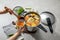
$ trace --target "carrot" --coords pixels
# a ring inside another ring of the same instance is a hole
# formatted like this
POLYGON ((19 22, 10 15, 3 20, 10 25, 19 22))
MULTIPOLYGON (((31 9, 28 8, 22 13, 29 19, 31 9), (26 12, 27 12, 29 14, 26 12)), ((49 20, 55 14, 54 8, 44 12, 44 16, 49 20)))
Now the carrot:
POLYGON ((29 16, 26 16, 25 18, 26 22, 29 18, 29 16))

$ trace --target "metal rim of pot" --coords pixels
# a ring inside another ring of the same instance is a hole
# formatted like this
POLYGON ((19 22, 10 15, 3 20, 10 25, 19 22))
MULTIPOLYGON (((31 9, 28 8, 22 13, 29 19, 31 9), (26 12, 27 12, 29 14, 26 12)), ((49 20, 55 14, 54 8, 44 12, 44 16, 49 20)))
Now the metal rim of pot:
MULTIPOLYGON (((39 20, 40 20, 38 25, 36 26, 35 26, 36 28, 39 24, 40 26, 41 21, 41 17, 40 16, 37 12, 31 11, 29 12, 27 12, 24 17, 26 17, 26 15, 31 14, 35 14, 39 16, 39 20), (32 12, 34 13, 31 13, 32 12)), ((25 22, 26 22, 26 21, 25 20, 25 22)))

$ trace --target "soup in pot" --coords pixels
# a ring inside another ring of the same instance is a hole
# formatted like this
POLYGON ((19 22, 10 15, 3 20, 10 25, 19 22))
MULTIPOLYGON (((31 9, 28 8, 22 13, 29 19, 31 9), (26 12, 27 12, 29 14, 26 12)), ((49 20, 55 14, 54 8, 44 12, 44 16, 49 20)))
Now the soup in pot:
POLYGON ((40 16, 35 12, 30 12, 26 14, 25 17, 26 25, 30 27, 37 27, 35 26, 39 25, 40 21, 40 16))

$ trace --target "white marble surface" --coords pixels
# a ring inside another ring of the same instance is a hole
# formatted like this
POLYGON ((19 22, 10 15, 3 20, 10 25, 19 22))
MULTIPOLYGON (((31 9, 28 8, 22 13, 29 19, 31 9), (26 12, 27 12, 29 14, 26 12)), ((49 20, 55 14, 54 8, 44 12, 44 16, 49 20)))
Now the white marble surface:
MULTIPOLYGON (((41 30, 39 30, 36 34, 32 34, 34 37, 32 37, 32 36, 28 34, 24 34, 25 40, 35 40, 35 38, 34 38, 35 36, 38 40, 60 40, 60 0, 0 0, 0 10, 2 10, 4 6, 6 6, 12 9, 16 6, 20 6, 19 5, 25 8, 28 7, 35 8, 33 9, 38 10, 39 14, 44 11, 49 11, 53 13, 55 15, 56 19, 56 24, 54 26, 54 33, 53 34, 49 33, 51 32, 45 33, 41 30), (39 33, 38 34, 38 32, 39 32, 39 33)), ((12 21, 16 19, 16 17, 12 15, 8 14, 3 14, 5 15, 0 15, 0 40, 6 40, 7 38, 3 31, 2 27, 7 25, 12 22, 12 21)), ((47 27, 46 29, 49 31, 47 27)))

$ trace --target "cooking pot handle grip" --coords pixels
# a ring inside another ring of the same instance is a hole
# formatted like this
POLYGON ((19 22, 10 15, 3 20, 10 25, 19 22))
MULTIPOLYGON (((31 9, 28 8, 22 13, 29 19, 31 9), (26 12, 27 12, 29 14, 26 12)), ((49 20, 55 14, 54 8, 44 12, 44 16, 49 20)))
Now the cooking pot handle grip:
POLYGON ((37 26, 39 27, 37 28, 39 28, 45 32, 47 32, 47 31, 41 24, 37 26))
POLYGON ((46 19, 49 27, 50 32, 53 33, 53 30, 50 18, 48 18, 46 19))

